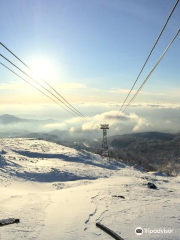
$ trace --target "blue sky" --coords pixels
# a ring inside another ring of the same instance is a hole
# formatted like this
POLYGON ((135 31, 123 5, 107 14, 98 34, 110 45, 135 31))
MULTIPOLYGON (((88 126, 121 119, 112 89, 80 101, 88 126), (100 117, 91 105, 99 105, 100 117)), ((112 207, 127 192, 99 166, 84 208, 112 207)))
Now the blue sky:
MULTIPOLYGON (((119 103, 123 101, 128 91, 131 87, 169 14, 176 1, 162 0, 68 0, 28 0, 30 1, 18 0, 15 1, 7 0, 1 2, 0 41, 8 47, 28 64, 33 67, 37 67, 44 64, 45 68, 48 68, 48 72, 45 77, 47 81, 58 89, 58 91, 72 103, 103 102, 115 102, 119 103)), ((180 54, 180 37, 179 35, 160 64, 148 81, 141 95, 137 98, 136 102, 179 103, 180 83, 179 84, 180 68, 179 58, 180 54)), ((5 69, 0 66, 0 101, 4 104, 11 104, 13 110, 16 111, 16 104, 51 104, 50 100, 41 95, 5 69)), ((177 31, 180 26, 180 3, 172 16, 141 77, 135 89, 140 85, 163 52, 177 31)), ((0 46, 0 52, 19 66, 25 69, 22 65, 0 46)), ((96 113, 93 106, 89 110, 83 109, 88 115, 92 115, 96 113)), ((2 58, 1 62, 6 63, 2 58)), ((63 112, 64 116, 68 115, 63 112)), ((113 110, 117 110, 116 106, 113 110)))

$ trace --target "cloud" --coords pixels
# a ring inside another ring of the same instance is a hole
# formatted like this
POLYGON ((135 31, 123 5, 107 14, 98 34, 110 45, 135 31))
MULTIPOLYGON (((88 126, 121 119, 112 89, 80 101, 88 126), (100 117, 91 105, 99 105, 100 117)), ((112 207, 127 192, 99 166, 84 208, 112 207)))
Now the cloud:
POLYGON ((94 120, 97 120, 103 122, 101 121, 114 120, 117 116, 118 113, 118 119, 122 121, 132 120, 134 119, 138 119, 138 116, 134 113, 130 113, 129 115, 125 115, 124 113, 117 111, 108 111, 110 112, 105 112, 101 114, 96 115, 94 116, 94 120))
MULTIPOLYGON (((87 137, 94 133, 95 136, 103 133, 100 129, 100 124, 110 124, 116 116, 120 108, 121 104, 114 102, 108 102, 104 103, 100 102, 96 103, 92 102, 88 103, 82 103, 76 104, 78 110, 88 117, 92 122, 83 123, 80 118, 71 116, 63 110, 59 109, 57 112, 57 106, 50 104, 49 105, 43 104, 34 105, 24 104, 1 104, 0 109, 0 115, 2 114, 9 113, 23 118, 38 119, 41 113, 41 118, 45 120, 50 118, 55 120, 54 123, 50 122, 44 122, 41 124, 21 124, 19 125, 6 127, 0 126, 1 131, 11 130, 14 131, 22 129, 30 131, 48 131, 59 128, 73 134, 81 134, 87 137)), ((110 126, 108 133, 108 137, 111 133, 111 135, 123 134, 128 133, 144 131, 164 131, 173 132, 179 131, 180 104, 168 103, 158 103, 144 102, 142 103, 136 103, 126 112, 122 116, 115 124, 110 126)))
POLYGON ((148 122, 147 121, 147 120, 143 118, 139 118, 137 124, 133 129, 132 131, 134 132, 138 132, 147 130, 148 127, 148 130, 152 128, 154 126, 148 122))
POLYGON ((169 120, 165 121, 165 124, 171 124, 171 122, 172 121, 169 120))
POLYGON ((44 128, 49 128, 53 129, 60 128, 65 128, 67 125, 64 123, 50 123, 52 124, 48 124, 44 125, 44 128))
POLYGON ((176 103, 178 104, 166 103, 158 103, 156 104, 146 104, 147 107, 155 108, 159 108, 159 109, 163 108, 170 109, 180 109, 180 104, 176 103))
POLYGON ((120 104, 118 103, 104 102, 79 102, 78 105, 83 106, 97 106, 95 107, 99 106, 100 108, 100 106, 104 107, 115 106, 120 106, 120 104))
POLYGON ((69 124, 73 124, 81 122, 80 118, 78 117, 74 117, 70 119, 65 121, 65 123, 69 124))
MULTIPOLYGON (((130 107, 132 108, 134 107, 138 108, 137 107, 141 108, 140 107, 157 108, 163 108, 176 109, 180 109, 180 104, 178 103, 159 103, 143 102, 135 102, 137 103, 132 103, 130 107)), ((79 102, 78 104, 81 106, 97 106, 101 107, 99 106, 106 107, 115 107, 120 108, 122 104, 122 102, 79 102)), ((123 105, 125 106, 128 104, 123 105)))
MULTIPOLYGON (((110 124, 110 125, 115 121, 112 121, 116 118, 118 111, 108 111, 110 112, 105 112, 101 114, 98 114, 92 117, 91 118, 91 122, 84 123, 82 126, 82 130, 84 131, 91 130, 95 130, 100 128, 100 124, 110 124)), ((129 115, 126 115, 122 113, 121 117, 116 124, 117 125, 120 120, 120 122, 125 121, 137 122, 139 121, 139 117, 134 113, 130 113, 129 115)))
POLYGON ((14 89, 18 89, 22 88, 21 84, 12 83, 6 84, 8 83, 1 83, 0 86, 0 90, 5 90, 14 89))
POLYGON ((88 87, 84 84, 80 83, 67 83, 63 84, 57 86, 60 88, 67 89, 85 89, 88 87))
POLYGON ((75 127, 71 127, 69 130, 70 134, 71 133, 75 132, 76 128, 75 127))
POLYGON ((90 131, 95 130, 100 128, 100 125, 99 125, 95 123, 94 123, 86 122, 88 123, 84 123, 82 126, 82 130, 85 131, 90 131))
MULTIPOLYGON (((129 94, 130 90, 130 89, 114 88, 107 89, 97 88, 87 88, 87 91, 93 92, 108 93, 123 94, 127 94, 125 95, 129 94)), ((140 95, 143 95, 148 96, 146 95, 153 96, 167 96, 167 93, 158 92, 154 92, 140 91, 140 95)), ((131 94, 134 95, 137 91, 138 90, 131 90, 131 94)))

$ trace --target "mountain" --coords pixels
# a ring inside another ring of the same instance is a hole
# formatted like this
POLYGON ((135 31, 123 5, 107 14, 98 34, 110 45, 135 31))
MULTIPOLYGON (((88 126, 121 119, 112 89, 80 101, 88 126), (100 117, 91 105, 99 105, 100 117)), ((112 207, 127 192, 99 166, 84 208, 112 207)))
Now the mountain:
POLYGON ((30 120, 23 119, 12 115, 6 114, 2 115, 0 117, 0 124, 5 124, 3 125, 10 124, 15 124, 24 122, 28 122, 30 120))
POLYGON ((5 115, 1 115, 0 118, 0 124, 3 125, 17 124, 22 123, 53 123, 57 121, 50 119, 46 120, 42 120, 26 119, 20 118, 13 115, 7 114, 3 114, 5 115))
POLYGON ((144 166, 144 164, 148 164, 155 168, 155 169, 160 170, 167 173, 171 175, 178 175, 180 172, 180 134, 175 134, 156 132, 145 132, 143 133, 129 134, 118 136, 113 136, 108 138, 109 146, 113 148, 112 153, 120 158, 125 159, 123 160, 129 162, 132 164, 136 164, 136 163, 140 164, 144 166))
POLYGON ((21 137, 25 138, 29 138, 44 139, 50 141, 54 141, 58 140, 58 136, 54 134, 46 133, 38 133, 34 132, 36 133, 29 133, 21 136, 21 137))
POLYGON ((120 135, 117 135, 107 138, 111 140, 116 139, 120 139, 118 140, 123 139, 123 140, 126 139, 133 139, 137 138, 142 139, 147 139, 151 140, 149 139, 164 140, 171 140, 177 135, 175 134, 159 132, 139 132, 141 133, 136 133, 120 135))

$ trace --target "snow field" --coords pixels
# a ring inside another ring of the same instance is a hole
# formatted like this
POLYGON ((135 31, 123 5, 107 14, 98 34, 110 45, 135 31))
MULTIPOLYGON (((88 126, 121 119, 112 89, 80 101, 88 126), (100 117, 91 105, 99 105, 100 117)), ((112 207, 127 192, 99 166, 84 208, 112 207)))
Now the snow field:
POLYGON ((59 145, 41 140, 31 139, 0 139, 0 191, 1 195, 0 202, 0 218, 2 219, 11 217, 20 218, 20 223, 6 226, 0 228, 0 239, 7 240, 27 239, 28 240, 57 240, 61 239, 70 240, 78 239, 79 240, 89 239, 107 240, 112 238, 95 226, 95 222, 100 222, 114 231, 126 240, 133 239, 139 239, 178 240, 180 235, 180 196, 179 189, 180 177, 172 178, 152 173, 146 173, 125 165, 118 161, 113 161, 109 162, 101 158, 97 155, 84 151, 79 151, 59 145), (172 234, 148 233, 138 236, 134 233, 136 227, 141 227, 144 229, 173 229, 172 234), (154 182, 157 186, 159 190, 154 190, 147 188, 147 182, 154 182), (114 195, 119 196, 123 196, 126 198, 114 197, 114 195))

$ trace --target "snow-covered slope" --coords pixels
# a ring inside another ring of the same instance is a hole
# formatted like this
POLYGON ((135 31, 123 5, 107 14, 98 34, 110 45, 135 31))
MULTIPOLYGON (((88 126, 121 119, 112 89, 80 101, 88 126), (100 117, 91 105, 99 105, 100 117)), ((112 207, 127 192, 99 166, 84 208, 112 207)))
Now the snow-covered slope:
POLYGON ((20 223, 3 227, 0 228, 0 239, 7 240, 23 239, 52 240, 71 240, 110 239, 112 238, 95 226, 95 222, 100 222, 110 228, 125 239, 171 239, 175 240, 179 239, 180 233, 180 203, 179 199, 180 195, 179 191, 180 177, 172 178, 152 173, 144 173, 126 165, 116 160, 109 162, 97 155, 84 151, 79 151, 59 145, 41 140, 31 139, 0 139, 0 191, 1 195, 0 202, 0 219, 12 217, 20 218, 20 223), (140 227, 153 230, 158 229, 174 230, 171 233, 144 233, 140 236, 135 234, 135 228, 140 227), (154 190, 147 188, 147 181, 153 182, 158 186, 158 190, 154 190), (123 196, 123 198, 115 196, 123 196))
POLYGON ((77 150, 59 145, 41 140, 29 139, 12 139, 0 139, 1 166, 2 165, 5 172, 11 176, 12 176, 27 180, 31 180, 39 182, 72 181, 84 179, 96 179, 100 177, 108 177, 112 175, 114 171, 118 170, 125 166, 124 164, 104 161, 100 156, 84 151, 77 151, 77 150))

